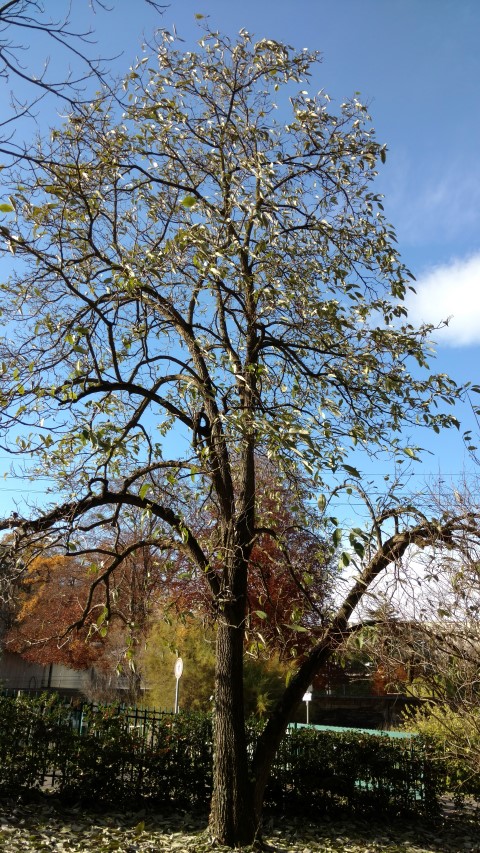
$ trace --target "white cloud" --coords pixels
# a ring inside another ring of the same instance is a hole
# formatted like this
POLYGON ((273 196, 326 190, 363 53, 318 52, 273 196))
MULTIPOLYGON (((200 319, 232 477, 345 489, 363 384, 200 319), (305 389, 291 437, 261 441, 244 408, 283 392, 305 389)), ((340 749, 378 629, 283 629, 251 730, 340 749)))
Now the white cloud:
POLYGON ((480 252, 466 259, 455 259, 446 264, 432 268, 419 277, 415 285, 416 292, 407 301, 410 321, 416 326, 424 322, 437 325, 448 320, 448 326, 438 331, 434 336, 437 344, 453 347, 462 347, 480 344, 480 252))
POLYGON ((422 169, 404 152, 395 152, 395 168, 382 177, 382 190, 385 194, 385 203, 389 218, 394 223, 401 245, 421 246, 428 242, 435 244, 475 238, 480 227, 480 168, 477 162, 468 158, 452 160, 446 165, 444 159, 433 158, 427 163, 422 162, 422 169))

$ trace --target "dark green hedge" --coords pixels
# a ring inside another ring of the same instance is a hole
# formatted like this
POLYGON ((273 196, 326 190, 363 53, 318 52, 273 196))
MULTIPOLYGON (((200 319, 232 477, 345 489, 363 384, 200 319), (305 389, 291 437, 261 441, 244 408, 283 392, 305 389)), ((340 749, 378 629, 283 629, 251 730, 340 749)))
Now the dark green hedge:
POLYGON ((412 814, 432 816, 438 813, 438 795, 441 784, 439 768, 428 759, 425 742, 418 738, 396 739, 350 731, 342 733, 309 729, 292 730, 283 740, 277 757, 269 792, 272 802, 288 810, 317 811, 337 811, 341 809, 364 814, 370 811, 389 815, 412 814))
POLYGON ((156 715, 153 724, 138 730, 121 709, 108 707, 86 708, 81 712, 62 704, 54 696, 37 698, 0 698, 0 797, 40 789, 54 792, 65 802, 80 801, 96 805, 128 807, 150 802, 205 806, 211 794, 211 723, 207 718, 193 715, 156 715))
POLYGON ((38 789, 42 786, 49 767, 55 765, 60 773, 72 740, 69 719, 64 709, 54 697, 49 698, 31 699, 23 697, 16 699, 0 697, 0 794, 5 795, 38 789))
MULTIPOLYGON (((212 782, 212 751, 211 720, 205 716, 130 713, 113 707, 86 708, 76 711, 52 696, 37 698, 0 698, 0 796, 24 795, 36 790, 50 791, 66 802, 82 802, 100 806, 133 808, 142 805, 208 806, 212 782)), ((317 813, 341 809, 364 814, 370 810, 387 814, 412 813, 431 816, 437 809, 437 796, 442 779, 438 764, 429 761, 424 742, 419 738, 401 740, 349 732, 344 734, 300 729, 290 731, 283 740, 276 759, 266 797, 266 805, 278 809, 317 813)), ((249 729, 252 748, 256 732, 253 724, 249 729)))

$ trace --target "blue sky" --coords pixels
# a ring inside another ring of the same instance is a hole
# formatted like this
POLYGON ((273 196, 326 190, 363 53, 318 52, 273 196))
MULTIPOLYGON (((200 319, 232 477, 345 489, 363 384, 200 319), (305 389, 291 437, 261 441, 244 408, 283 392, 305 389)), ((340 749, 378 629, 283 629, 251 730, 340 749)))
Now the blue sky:
MULTIPOLYGON (((158 22, 168 29, 175 27, 189 49, 200 36, 194 14, 210 15, 210 25, 233 36, 242 26, 256 35, 322 51, 323 61, 310 88, 324 89, 337 104, 355 92, 369 105, 378 139, 388 145, 387 162, 379 174, 378 189, 384 193, 386 214, 396 229, 403 260, 416 276, 418 296, 409 303, 412 321, 441 321, 451 316, 448 328, 437 333, 438 357, 432 368, 450 373, 458 381, 480 382, 480 49, 480 3, 476 0, 295 0, 244 0, 240 3, 217 0, 173 0, 160 20, 143 0, 112 0, 113 12, 89 13, 87 0, 75 0, 74 13, 83 24, 90 19, 98 41, 90 49, 91 54, 122 55, 114 63, 121 74, 139 52, 143 32, 147 37, 158 22)), ((472 468, 459 434, 425 437, 418 440, 431 451, 421 468, 414 469, 417 476, 460 475, 465 466, 472 468)), ((0 485, 0 513, 12 510, 13 483, 8 479, 0 485)), ((54 103, 43 103, 40 123, 56 121, 54 103)), ((468 408, 458 411, 464 428, 476 427, 468 408)), ((64 0, 53 0, 51 8, 65 9, 64 0)), ((41 54, 38 46, 27 57, 34 62, 41 54)), ((1 459, 5 471, 9 465, 1 459)))

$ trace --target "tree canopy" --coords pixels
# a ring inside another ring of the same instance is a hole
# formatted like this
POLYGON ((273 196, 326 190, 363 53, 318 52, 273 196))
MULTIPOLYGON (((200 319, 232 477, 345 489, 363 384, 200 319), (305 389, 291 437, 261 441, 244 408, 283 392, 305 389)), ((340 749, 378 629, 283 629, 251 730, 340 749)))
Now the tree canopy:
POLYGON ((275 122, 271 98, 281 83, 301 84, 316 56, 264 41, 254 45, 246 32, 237 44, 206 35, 201 55, 177 52, 170 44, 160 45, 157 69, 142 61, 126 81, 131 105, 120 117, 111 98, 81 107, 41 150, 43 163, 19 175, 15 192, 16 230, 8 248, 24 261, 5 289, 4 316, 15 318, 15 339, 3 338, 4 414, 23 427, 35 426, 34 446, 47 442, 48 465, 71 490, 73 476, 76 490, 99 476, 122 476, 127 456, 130 491, 136 492, 153 477, 178 480, 195 457, 197 478, 214 478, 216 498, 225 501, 229 487, 224 445, 239 453, 244 436, 254 437, 257 450, 280 458, 287 471, 304 463, 315 471, 339 468, 351 444, 404 450, 399 429, 420 421, 435 426, 452 422, 452 416, 431 411, 432 400, 451 399, 455 388, 447 377, 408 371, 412 362, 425 368, 429 329, 415 330, 407 324, 402 300, 409 284, 372 184, 383 149, 375 140, 365 108, 355 100, 343 104, 339 116, 331 115, 325 95, 292 94, 292 117, 287 126, 275 122), (175 445, 182 453, 165 454, 163 438, 178 421, 175 445), (132 479, 131 457, 138 459, 140 473, 132 479), (58 410, 68 436, 59 438, 58 410))

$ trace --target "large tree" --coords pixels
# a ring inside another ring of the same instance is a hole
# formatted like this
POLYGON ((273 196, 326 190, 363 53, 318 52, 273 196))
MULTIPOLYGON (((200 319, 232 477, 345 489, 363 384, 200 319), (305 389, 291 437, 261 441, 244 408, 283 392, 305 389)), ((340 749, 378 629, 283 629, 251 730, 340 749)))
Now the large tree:
MULTIPOLYGON (((456 399, 456 386, 444 375, 430 374, 426 359, 430 329, 409 326, 403 302, 409 283, 374 185, 377 164, 386 154, 375 138, 365 107, 354 97, 332 112, 328 97, 303 90, 319 57, 241 32, 236 43, 206 31, 198 53, 180 51, 167 33, 153 56, 143 58, 126 78, 122 113, 111 94, 76 109, 63 128, 39 145, 38 160, 11 177, 12 219, 8 244, 17 270, 2 290, 5 327, 1 345, 2 421, 9 448, 56 478, 59 501, 31 517, 4 521, 17 530, 17 548, 25 540, 64 542, 69 552, 85 551, 92 536, 108 525, 120 526, 130 510, 139 508, 153 521, 151 544, 166 557, 178 552, 206 577, 216 620, 214 790, 211 811, 211 834, 228 845, 251 842, 259 830, 262 800, 270 765, 292 710, 315 674, 342 641, 352 613, 373 579, 396 562, 412 542, 421 546, 435 538, 451 544, 455 525, 426 519, 408 507, 383 514, 369 540, 353 534, 352 546, 362 567, 339 609, 321 626, 260 737, 251 761, 246 750, 242 673, 251 555, 259 536, 287 549, 282 529, 257 523, 257 459, 271 458, 293 497, 309 474, 312 495, 326 489, 333 475, 357 476, 348 455, 353 446, 368 453, 416 454, 403 436, 420 423, 437 431, 455 420, 441 406, 456 399)), ((94 581, 108 589, 109 566, 94 581)), ((290 569, 301 580, 302 568, 291 558, 290 569)), ((332 549, 342 537, 335 524, 332 549)))

